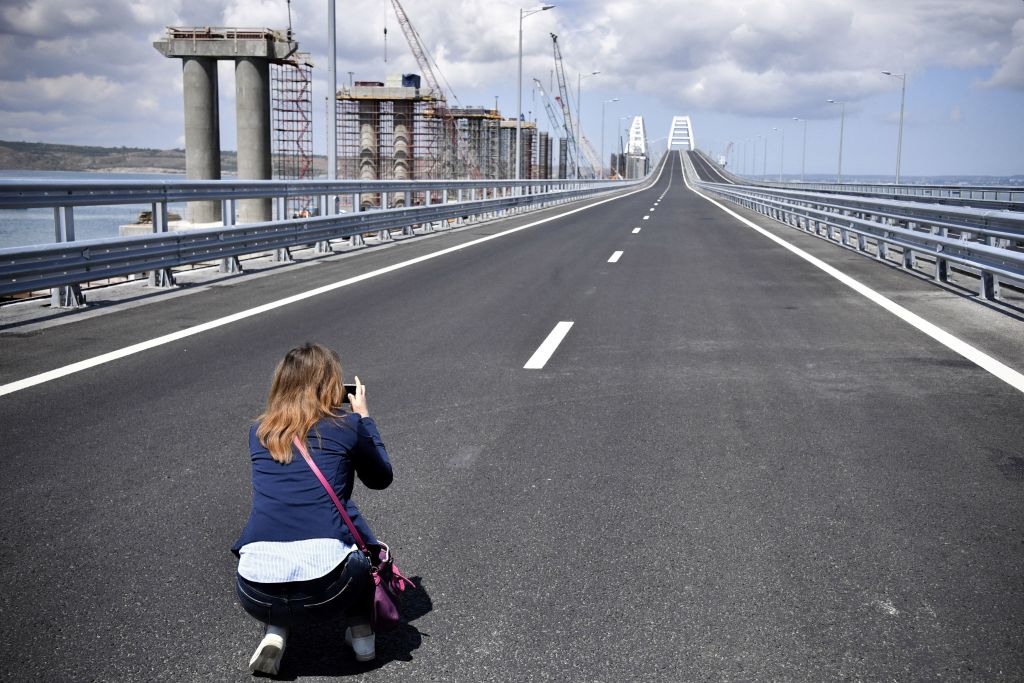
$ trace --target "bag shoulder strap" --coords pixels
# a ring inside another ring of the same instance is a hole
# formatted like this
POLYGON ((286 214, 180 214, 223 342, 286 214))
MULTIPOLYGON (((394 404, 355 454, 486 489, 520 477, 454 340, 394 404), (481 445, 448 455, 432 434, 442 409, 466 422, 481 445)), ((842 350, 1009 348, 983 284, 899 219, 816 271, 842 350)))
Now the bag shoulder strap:
POLYGON ((333 501, 359 548, 365 555, 369 556, 369 551, 365 543, 346 511, 343 505, 333 489, 311 457, 305 445, 298 436, 293 436, 293 442, 300 452, 310 468, 317 477, 333 501))

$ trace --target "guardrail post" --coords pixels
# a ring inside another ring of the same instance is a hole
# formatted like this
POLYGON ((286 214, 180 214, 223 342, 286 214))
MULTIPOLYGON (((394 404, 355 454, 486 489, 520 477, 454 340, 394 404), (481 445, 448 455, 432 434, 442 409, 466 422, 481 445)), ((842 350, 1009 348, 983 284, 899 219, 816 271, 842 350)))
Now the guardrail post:
POLYGON ((276 262, 284 263, 288 263, 293 261, 290 251, 289 247, 283 247, 275 249, 273 260, 276 262))
POLYGON ((998 277, 990 272, 980 271, 980 296, 985 299, 990 300, 997 300, 1000 295, 1000 289, 998 277))
POLYGON ((949 269, 947 260, 937 255, 936 257, 934 279, 940 283, 947 283, 948 281, 949 269))
MULTIPOLYGON (((55 308, 77 308, 87 305, 79 284, 72 284, 51 289, 51 306, 55 308)), ((73 206, 54 207, 55 242, 71 242, 75 241, 74 226, 74 211, 73 206)))
POLYGON ((884 240, 890 237, 889 231, 883 231, 882 237, 876 237, 876 256, 878 260, 884 261, 888 261, 888 253, 887 244, 884 240))
POLYGON ((903 255, 902 262, 903 268, 910 270, 915 270, 916 266, 916 259, 914 251, 908 247, 903 247, 903 255))
MULTIPOLYGON (((155 202, 151 204, 152 230, 153 234, 168 233, 168 211, 166 202, 155 202)), ((170 268, 163 268, 149 272, 149 286, 166 288, 173 287, 176 285, 173 273, 170 268)))

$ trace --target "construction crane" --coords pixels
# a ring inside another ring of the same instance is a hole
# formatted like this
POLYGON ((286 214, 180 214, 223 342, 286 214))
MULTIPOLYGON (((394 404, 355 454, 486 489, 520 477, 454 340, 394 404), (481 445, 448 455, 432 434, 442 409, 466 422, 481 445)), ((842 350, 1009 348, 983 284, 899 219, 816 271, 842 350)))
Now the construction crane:
POLYGON ((564 128, 563 123, 559 121, 549 97, 545 91, 541 82, 536 77, 533 80, 537 89, 539 92, 552 128, 552 133, 557 135, 558 131, 564 128))
POLYGON ((581 145, 584 153, 590 166, 590 176, 596 178, 601 167, 598 160, 598 156, 587 137, 581 133, 581 145))
MULTIPOLYGON (((431 61, 419 35, 413 26, 399 0, 390 0, 400 26, 404 34, 415 59, 430 90, 431 96, 442 101, 447 99, 445 93, 442 89, 432 67, 431 61)), ((453 99, 458 103, 457 96, 452 92, 453 99)))
MULTIPOLYGON (((439 102, 435 112, 440 115, 446 136, 450 134, 451 138, 450 142, 459 160, 470 177, 477 178, 483 177, 479 167, 469 153, 467 140, 459 132, 457 123, 447 103, 446 92, 441 87, 433 66, 433 61, 426 49, 418 33, 413 26, 399 0, 390 0, 400 26, 430 91, 429 95, 439 102)), ((461 107, 458 97, 445 79, 448 90, 454 102, 461 107)))
POLYGON ((570 107, 561 53, 558 43, 558 36, 551 32, 555 65, 555 70, 560 94, 555 99, 560 103, 563 116, 563 126, 566 134, 568 155, 567 174, 571 177, 577 176, 578 153, 575 126, 570 107))
POLYGON ((719 166, 726 167, 728 163, 728 158, 732 151, 734 144, 732 141, 729 141, 726 147, 724 152, 720 155, 719 160, 719 166))

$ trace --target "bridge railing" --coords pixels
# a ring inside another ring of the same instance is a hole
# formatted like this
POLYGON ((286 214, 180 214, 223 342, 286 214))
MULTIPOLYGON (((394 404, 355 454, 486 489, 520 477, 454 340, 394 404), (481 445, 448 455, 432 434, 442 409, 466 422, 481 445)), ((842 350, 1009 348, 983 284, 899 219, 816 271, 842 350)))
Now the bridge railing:
POLYGON ((331 252, 331 241, 350 237, 358 245, 366 233, 376 233, 381 240, 391 239, 391 230, 400 229, 408 235, 448 226, 450 221, 474 221, 567 202, 647 182, 647 178, 634 181, 568 180, 368 181, 170 181, 156 182, 0 181, 0 209, 45 207, 54 209, 55 244, 0 249, 0 296, 51 289, 54 306, 75 306, 84 304, 81 284, 147 272, 153 286, 174 286, 174 268, 219 260, 222 272, 241 271, 238 256, 271 252, 280 261, 290 260, 292 247, 311 246, 322 252, 331 252), (74 240, 74 210, 77 206, 144 204, 152 206, 153 234, 94 240, 74 240), (227 225, 169 232, 168 205, 181 201, 220 201, 227 225), (232 225, 237 200, 272 197, 276 220, 260 223, 232 225), (403 197, 404 207, 331 214, 322 210, 335 205, 334 197, 350 195, 356 208, 369 193, 386 208, 390 198, 403 197), (315 197, 317 215, 297 219, 284 216, 289 198, 315 197))
MULTIPOLYGON (((692 158, 687 155, 684 161, 689 182, 702 191, 727 200, 787 225, 915 273, 928 275, 940 282, 949 282, 951 268, 977 278, 979 296, 991 300, 1001 299, 1001 282, 1016 288, 1024 287, 1024 212, 986 209, 893 199, 874 199, 857 195, 843 195, 799 190, 704 181, 699 177, 692 158)), ((709 164, 706 159, 698 156, 696 164, 709 164)))
POLYGON ((848 195, 860 195, 869 197, 898 199, 988 209, 1018 211, 1024 210, 1024 186, 996 185, 930 185, 853 182, 815 182, 799 181, 777 182, 769 179, 740 175, 720 169, 725 176, 735 184, 783 189, 799 188, 810 191, 848 195))

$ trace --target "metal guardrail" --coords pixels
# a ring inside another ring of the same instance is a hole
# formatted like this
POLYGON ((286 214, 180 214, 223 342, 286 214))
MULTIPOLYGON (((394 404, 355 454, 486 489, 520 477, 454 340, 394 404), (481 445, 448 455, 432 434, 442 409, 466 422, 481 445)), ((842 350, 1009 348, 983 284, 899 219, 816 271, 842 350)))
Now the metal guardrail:
POLYGON ((320 251, 330 251, 330 240, 345 238, 362 239, 363 234, 374 232, 389 236, 392 229, 402 229, 410 235, 416 225, 432 229, 432 223, 513 212, 570 201, 643 183, 649 178, 629 182, 580 180, 473 181, 176 181, 156 182, 0 181, 0 208, 54 208, 56 235, 66 239, 55 244, 0 249, 0 296, 54 288, 53 301, 56 306, 82 306, 81 283, 148 272, 152 285, 174 285, 173 268, 220 259, 222 271, 240 271, 237 256, 274 251, 279 260, 290 260, 290 248, 314 244, 320 251), (240 199, 273 196, 276 215, 282 216, 288 198, 316 196, 320 206, 333 206, 332 196, 354 194, 353 206, 359 206, 359 194, 377 194, 386 205, 388 196, 401 193, 408 203, 414 193, 426 204, 418 207, 384 209, 172 232, 167 231, 167 204, 184 201, 217 200, 224 202, 224 216, 234 216, 234 203, 240 199), (154 235, 74 241, 74 207, 107 204, 152 204, 154 235))
MULTIPOLYGON (((847 196, 798 190, 739 185, 725 182, 710 182, 699 178, 693 157, 686 155, 685 163, 688 180, 702 190, 762 214, 787 225, 916 273, 922 273, 921 264, 926 263, 936 281, 949 282, 951 264, 979 278, 979 296, 991 300, 1000 300, 1000 280, 1004 279, 1020 288, 1024 283, 1024 212, 1000 211, 888 199, 869 199, 863 196, 847 196)), ((710 163, 702 157, 697 157, 702 166, 710 163)))
POLYGON ((1024 186, 998 185, 931 185, 852 182, 814 182, 798 181, 780 182, 723 171, 723 175, 734 184, 780 189, 790 189, 799 188, 809 191, 880 198, 886 198, 997 210, 1024 211, 1024 186))

